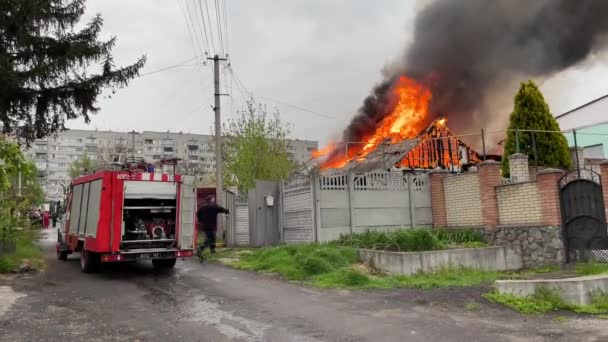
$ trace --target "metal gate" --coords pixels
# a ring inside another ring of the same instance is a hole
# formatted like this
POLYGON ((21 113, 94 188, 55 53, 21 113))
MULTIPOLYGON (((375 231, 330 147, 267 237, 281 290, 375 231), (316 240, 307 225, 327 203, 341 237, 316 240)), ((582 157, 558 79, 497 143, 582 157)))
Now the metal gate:
POLYGON ((592 170, 584 169, 567 172, 559 181, 562 221, 566 254, 566 262, 608 262, 608 230, 600 175, 592 170))

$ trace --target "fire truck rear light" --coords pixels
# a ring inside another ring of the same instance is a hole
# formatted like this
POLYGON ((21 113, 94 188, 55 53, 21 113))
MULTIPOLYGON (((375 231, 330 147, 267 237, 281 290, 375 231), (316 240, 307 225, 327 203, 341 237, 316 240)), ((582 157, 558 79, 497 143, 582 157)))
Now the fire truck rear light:
POLYGON ((187 250, 183 251, 176 251, 175 254, 176 257, 190 257, 194 254, 192 253, 194 252, 187 250))
POLYGON ((113 262, 122 261, 123 259, 122 255, 116 254, 107 254, 102 256, 102 262, 113 262))

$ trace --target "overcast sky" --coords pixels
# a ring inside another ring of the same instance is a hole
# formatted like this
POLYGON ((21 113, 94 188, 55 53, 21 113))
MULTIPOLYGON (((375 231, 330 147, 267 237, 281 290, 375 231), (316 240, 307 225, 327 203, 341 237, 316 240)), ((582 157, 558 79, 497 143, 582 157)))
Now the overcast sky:
MULTIPOLYGON (((228 48, 233 68, 241 81, 259 100, 279 109, 283 120, 292 124, 292 138, 319 140, 322 144, 339 135, 374 84, 381 79, 380 72, 385 64, 400 56, 411 39, 413 23, 416 13, 428 0, 289 0, 225 0, 228 32, 228 48), (316 112, 300 110, 293 106, 316 112)), ((210 133, 213 122, 212 104, 213 100, 212 74, 209 66, 195 65, 194 57, 202 55, 198 43, 193 43, 184 16, 189 8, 195 11, 194 0, 88 0, 86 21, 95 13, 101 13, 104 19, 103 38, 117 35, 118 41, 113 53, 117 66, 131 63, 145 53, 149 60, 141 73, 146 73, 183 62, 188 65, 141 77, 109 98, 99 99, 100 111, 88 126, 81 121, 71 121, 67 127, 127 131, 132 130, 179 131, 197 133, 210 133)), ((542 89, 554 115, 559 114, 608 93, 606 82, 608 67, 605 62, 594 60, 542 82, 542 89)), ((242 105, 242 96, 228 74, 222 73, 225 91, 233 95, 222 98, 223 120, 234 116, 233 105, 236 109, 242 105)), ((209 11, 215 13, 214 0, 208 0, 209 11)), ((216 34, 215 52, 220 50, 216 34)), ((501 109, 506 117, 510 111, 501 109)))

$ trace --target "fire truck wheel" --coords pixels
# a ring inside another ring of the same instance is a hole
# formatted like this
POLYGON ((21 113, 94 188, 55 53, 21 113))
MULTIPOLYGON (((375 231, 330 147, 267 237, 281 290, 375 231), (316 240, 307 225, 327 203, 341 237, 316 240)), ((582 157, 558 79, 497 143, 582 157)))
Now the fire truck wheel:
POLYGON ((68 254, 68 252, 66 251, 57 251, 57 256, 58 260, 62 260, 63 261, 67 260, 68 254))
POLYGON ((80 261, 81 267, 82 272, 86 273, 90 273, 94 272, 98 269, 100 262, 99 255, 96 253, 84 250, 82 250, 81 253, 80 261))
POLYGON ((174 258, 172 259, 156 259, 152 260, 152 263, 155 269, 167 269, 172 268, 174 267, 176 263, 176 259, 174 258))

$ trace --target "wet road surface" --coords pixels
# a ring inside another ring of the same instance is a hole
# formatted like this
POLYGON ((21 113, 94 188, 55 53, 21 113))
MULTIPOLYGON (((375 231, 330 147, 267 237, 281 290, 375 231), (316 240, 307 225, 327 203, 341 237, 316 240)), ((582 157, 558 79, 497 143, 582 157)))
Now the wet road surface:
POLYGON ((53 249, 54 231, 49 231, 46 239, 41 242, 47 254, 48 266, 45 272, 0 279, 0 341, 519 341, 608 341, 608 321, 574 316, 556 321, 553 316, 527 317, 482 300, 480 296, 488 288, 425 290, 404 289, 380 291, 358 291, 320 290, 286 282, 274 277, 230 269, 220 265, 207 263, 202 265, 193 260, 179 261, 174 270, 157 273, 149 263, 107 265, 99 274, 84 274, 80 272, 77 252, 67 262, 55 261, 53 249), (475 311, 464 308, 471 302, 479 303, 475 311))

